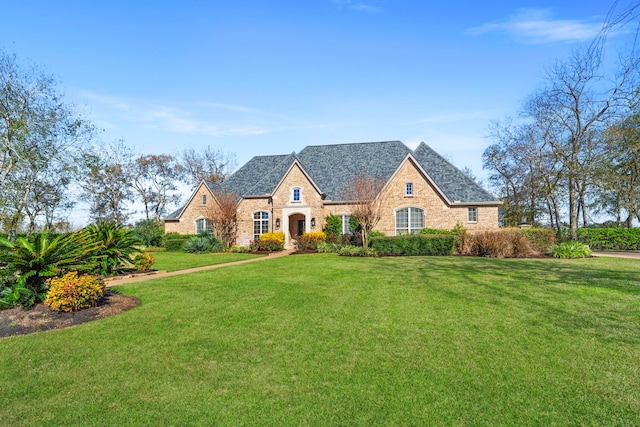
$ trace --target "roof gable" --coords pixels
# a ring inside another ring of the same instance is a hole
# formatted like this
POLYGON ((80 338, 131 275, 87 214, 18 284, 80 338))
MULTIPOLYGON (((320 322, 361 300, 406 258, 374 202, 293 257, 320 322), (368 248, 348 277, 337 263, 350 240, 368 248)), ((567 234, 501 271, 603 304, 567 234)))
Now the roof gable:
POLYGON ((297 155, 305 169, 318 186, 326 195, 326 200, 335 201, 345 201, 345 195, 346 187, 357 174, 366 174, 385 181, 389 180, 411 150, 399 141, 361 143, 313 146, 307 146, 297 155))
POLYGON ((497 202, 497 199, 457 168, 433 150, 425 143, 421 142, 414 152, 414 156, 424 170, 451 202, 456 203, 476 203, 497 202))

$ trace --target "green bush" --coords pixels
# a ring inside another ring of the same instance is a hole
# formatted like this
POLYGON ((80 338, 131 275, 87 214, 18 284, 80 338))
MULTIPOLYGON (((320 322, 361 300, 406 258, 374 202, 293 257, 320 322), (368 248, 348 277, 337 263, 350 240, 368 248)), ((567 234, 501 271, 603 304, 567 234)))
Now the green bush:
POLYGON ((348 245, 340 248, 337 255, 344 256, 348 256, 369 257, 374 257, 378 256, 377 252, 372 248, 366 248, 359 246, 348 245))
POLYGON ((562 258, 566 259, 573 258, 581 258, 590 257, 592 254, 592 252, 588 246, 582 243, 574 241, 568 241, 559 244, 552 247, 550 251, 551 255, 557 258, 562 258))
POLYGON ((141 249, 142 243, 132 231, 124 229, 122 226, 111 223, 100 223, 88 225, 84 230, 88 241, 98 246, 93 252, 97 261, 99 266, 97 270, 104 276, 111 276, 133 265, 133 258, 141 249))
POLYGON ((222 250, 223 246, 221 242, 217 238, 211 234, 205 234, 198 236, 189 238, 183 245, 182 250, 189 253, 199 253, 218 252, 222 250))
POLYGON ((306 233, 298 237, 295 244, 296 250, 300 251, 307 250, 317 250, 318 244, 323 242, 326 240, 326 236, 325 232, 320 231, 316 232, 312 232, 306 233))
POLYGON ((336 236, 341 235, 342 229, 342 220, 340 216, 331 214, 325 217, 325 228, 324 230, 327 235, 336 236))
MULTIPOLYGON (((577 230, 577 241, 587 245, 591 248, 598 250, 640 250, 640 228, 581 228, 577 230)), ((558 233, 558 240, 561 242, 569 241, 571 235, 570 230, 565 229, 558 233)))
POLYGON ((134 236, 140 240, 144 246, 151 247, 158 247, 163 245, 164 229, 162 222, 151 219, 137 221, 133 230, 134 236))
POLYGON ((317 249, 319 253, 338 253, 341 248, 343 247, 343 245, 339 243, 321 242, 317 244, 317 249))
POLYGON ((370 239, 376 237, 385 237, 385 235, 383 232, 374 230, 369 233, 369 237, 370 239))
POLYGON ((376 237, 371 240, 371 247, 380 254, 395 255, 422 256, 441 256, 452 255, 454 247, 454 236, 450 235, 432 235, 409 234, 405 235, 388 237, 376 237))
POLYGON ((169 252, 177 252, 182 251, 184 244, 192 237, 182 237, 180 238, 173 238, 165 241, 165 250, 169 252))
POLYGON ((147 252, 143 252, 135 256, 133 260, 137 271, 147 271, 151 269, 156 260, 151 254, 147 252))
POLYGON ((250 248, 241 246, 235 245, 233 245, 227 249, 228 252, 233 253, 248 253, 250 248))
POLYGON ((428 235, 452 235, 456 234, 456 232, 451 230, 442 229, 424 228, 419 231, 419 234, 428 235))
MULTIPOLYGON (((95 252, 97 245, 87 240, 85 231, 75 233, 61 234, 53 238, 47 233, 32 234, 29 239, 19 238, 14 242, 0 238, 0 270, 6 276, 14 276, 17 283, 4 289, 1 298, 6 301, 18 301, 18 304, 28 307, 44 300, 48 287, 46 281, 50 278, 70 270, 89 270, 95 267, 95 252)), ((13 280, 8 277, 3 280, 13 280)))

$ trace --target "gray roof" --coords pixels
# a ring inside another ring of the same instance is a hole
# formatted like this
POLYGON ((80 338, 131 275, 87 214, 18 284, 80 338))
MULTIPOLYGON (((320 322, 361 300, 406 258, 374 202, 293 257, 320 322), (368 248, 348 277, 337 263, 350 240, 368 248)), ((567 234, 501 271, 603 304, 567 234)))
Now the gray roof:
MULTIPOLYGON (((297 160, 325 196, 326 200, 343 202, 345 187, 356 174, 366 174, 387 182, 410 152, 424 170, 451 202, 472 203, 497 202, 496 198, 485 190, 423 142, 413 152, 400 141, 379 142, 308 146, 297 154, 264 156, 254 157, 222 183, 205 182, 212 191, 220 189, 234 192, 244 197, 267 196, 272 194, 291 165, 297 160)), ((178 218, 184 207, 167 216, 166 220, 178 218)))
POLYGON ((494 196, 485 190, 474 181, 433 150, 422 141, 419 146, 414 150, 413 155, 422 167, 451 202, 473 203, 490 202, 498 201, 494 196))

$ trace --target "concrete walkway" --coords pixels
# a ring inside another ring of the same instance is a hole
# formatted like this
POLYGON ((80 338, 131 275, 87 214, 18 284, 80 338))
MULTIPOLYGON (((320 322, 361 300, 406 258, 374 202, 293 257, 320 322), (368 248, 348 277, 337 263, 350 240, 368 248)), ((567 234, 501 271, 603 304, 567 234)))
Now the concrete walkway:
POLYGON ((593 252, 593 256, 600 257, 614 257, 621 258, 640 259, 640 252, 615 252, 611 251, 613 252, 593 252))
POLYGON ((168 272, 166 271, 159 271, 146 274, 141 274, 126 276, 112 278, 108 278, 104 281, 107 287, 150 280, 155 279, 174 276, 208 270, 230 266, 239 265, 254 262, 269 260, 289 255, 295 251, 291 250, 287 250, 285 251, 271 253, 268 255, 244 260, 206 266, 192 268, 168 272))

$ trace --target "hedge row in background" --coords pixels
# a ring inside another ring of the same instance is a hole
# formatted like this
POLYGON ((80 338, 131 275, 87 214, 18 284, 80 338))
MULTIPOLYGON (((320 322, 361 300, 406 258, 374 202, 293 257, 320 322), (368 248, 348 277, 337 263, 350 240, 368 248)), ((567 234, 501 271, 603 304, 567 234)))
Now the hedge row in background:
POLYGON ((410 234, 406 235, 389 237, 376 237, 371 239, 371 248, 380 254, 393 255, 426 256, 445 256, 453 254, 455 237, 451 235, 425 234, 410 234))
MULTIPOLYGON (((640 228, 579 228, 577 232, 578 241, 587 245, 592 249, 599 250, 640 250, 640 228)), ((563 230, 558 233, 559 241, 566 241, 570 240, 570 230, 563 230)))

